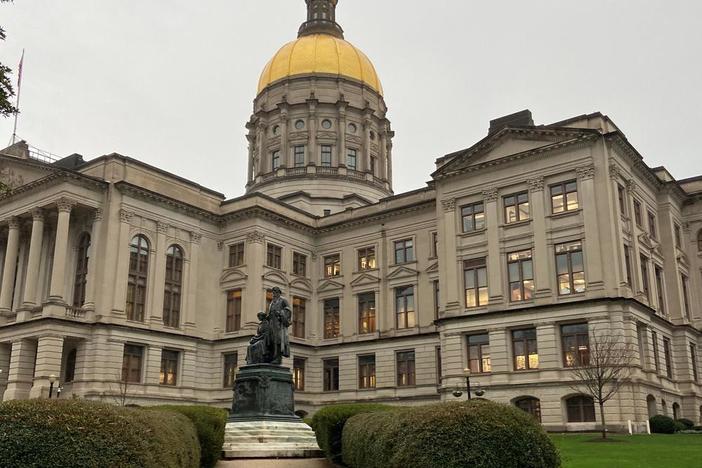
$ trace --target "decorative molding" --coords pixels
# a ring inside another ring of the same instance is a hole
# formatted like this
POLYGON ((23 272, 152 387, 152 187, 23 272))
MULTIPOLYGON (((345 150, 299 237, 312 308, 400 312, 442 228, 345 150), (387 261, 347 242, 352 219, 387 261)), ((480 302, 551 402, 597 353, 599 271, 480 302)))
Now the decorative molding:
POLYGON ((265 235, 262 233, 258 231, 254 231, 246 235, 246 242, 249 244, 257 243, 262 245, 265 241, 265 235))
POLYGON ((159 221, 158 223, 157 221, 157 232, 161 234, 167 234, 170 226, 169 224, 165 223, 159 221))
POLYGON ((104 213, 102 208, 96 208, 94 212, 93 213, 93 221, 100 221, 103 219, 104 213))
POLYGON ((218 241, 217 244, 217 249, 220 251, 222 251, 224 247, 224 242, 222 241, 218 241))
POLYGON ((588 180, 594 178, 595 172, 595 165, 585 166, 576 168, 576 172, 578 180, 588 180))
POLYGON ((543 191, 544 187, 544 178, 542 177, 538 177, 536 178, 529 179, 528 178, 527 183, 529 187, 529 191, 532 192, 543 191))
POLYGON ((621 173, 619 168, 618 166, 614 164, 610 164, 609 169, 609 174, 611 179, 618 179, 621 177, 621 173))
POLYGON ((123 223, 131 223, 135 213, 133 212, 122 209, 120 209, 120 221, 123 223))
POLYGON ((450 198, 452 199, 446 199, 441 201, 442 206, 444 211, 446 212, 450 212, 454 211, 456 206, 456 202, 455 198, 450 198))
POLYGON ((77 203, 73 200, 66 198, 60 198, 60 199, 56 201, 56 204, 59 212, 65 212, 70 213, 77 203))
POLYGON ((498 198, 498 194, 499 192, 497 188, 491 188, 484 190, 482 193, 484 201, 487 202, 496 201, 498 198))
POLYGON ((201 243, 202 235, 201 233, 193 232, 190 233, 191 241, 192 243, 198 245, 201 243))
POLYGON ((626 181, 626 188, 629 193, 635 193, 637 190, 637 184, 635 180, 634 179, 630 179, 626 181))
POLYGON ((43 209, 41 208, 35 208, 31 210, 32 217, 34 221, 44 221, 45 217, 45 213, 43 209))
POLYGON ((8 223, 9 229, 20 229, 21 225, 21 220, 17 217, 13 217, 9 218, 8 223))

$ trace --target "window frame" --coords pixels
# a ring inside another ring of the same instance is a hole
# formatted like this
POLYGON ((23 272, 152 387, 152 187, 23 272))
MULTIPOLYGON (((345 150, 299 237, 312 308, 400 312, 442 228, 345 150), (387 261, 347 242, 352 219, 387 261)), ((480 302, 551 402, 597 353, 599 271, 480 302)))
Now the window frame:
POLYGON ((466 335, 466 343, 468 367, 472 374, 483 374, 492 372, 491 362, 490 341, 488 332, 481 332, 479 333, 473 333, 466 335), (472 347, 475 351, 471 351, 472 347))
POLYGON ((487 259, 484 257, 473 259, 463 261, 463 272, 464 298, 466 308, 475 308, 485 306, 489 304, 489 286, 487 266, 487 259), (470 290, 474 292, 475 304, 470 304, 468 296, 470 290), (468 288, 468 277, 470 274, 473 278, 474 288, 468 288), (481 296, 483 289, 485 294, 485 303, 482 303, 481 296), (484 270, 482 274, 484 277, 484 285, 481 285, 481 270, 484 270))
POLYGON ((366 271, 378 269, 377 268, 376 248, 374 244, 373 246, 362 247, 357 250, 357 265, 358 271, 366 271), (366 265, 364 268, 364 260, 366 265))
POLYGON ((527 328, 523 329, 511 330, 512 353, 513 359, 513 367, 514 371, 520 371, 535 370, 539 369, 538 337, 536 328, 527 328), (516 346, 522 344, 524 353, 518 354, 516 346), (524 365, 522 368, 518 363, 518 359, 523 356, 524 361, 524 365), (531 363, 532 356, 536 356, 535 366, 531 363), (525 334, 522 336, 516 336, 519 334, 525 334), (533 331, 533 337, 530 335, 533 331))
POLYGON ((346 168, 354 171, 358 171, 358 149, 354 148, 347 148, 345 164, 346 168))
POLYGON ((292 274, 302 277, 307 277, 307 255, 299 252, 293 251, 292 268, 293 269, 292 274))
POLYGON ((376 357, 374 353, 366 354, 358 355, 357 359, 358 371, 358 387, 360 390, 375 389, 377 384, 376 373, 376 357))
POLYGON ((234 244, 229 245, 229 251, 228 264, 229 268, 233 268, 243 266, 245 262, 245 242, 241 241, 234 244))
POLYGON ((585 271, 585 261, 582 240, 556 244, 554 246, 556 281, 559 296, 569 296, 575 294, 585 293, 587 289, 585 271), (559 257, 565 257, 567 272, 563 273, 559 271, 559 257), (566 275, 568 279, 568 292, 564 292, 561 280, 566 275), (576 285, 576 277, 582 276, 582 286, 581 290, 577 290, 576 285), (580 263, 582 270, 575 271, 574 267, 578 254, 580 258, 580 263), (577 245, 577 248, 569 249, 568 247, 577 245), (559 248, 566 250, 559 252, 559 248))
POLYGON ((323 313, 324 339, 334 339, 341 336, 340 321, 340 307, 341 303, 340 298, 337 297, 333 298, 328 298, 324 299, 322 304, 323 313), (336 303, 335 308, 333 305, 334 301, 336 303))
POLYGON ((271 152, 271 170, 274 171, 278 170, 281 166, 280 157, 280 150, 275 150, 271 152))
POLYGON ((293 166, 296 168, 305 167, 306 157, 306 145, 293 145, 293 166))
POLYGON ((532 300, 535 292, 535 286, 533 252, 531 249, 516 251, 507 253, 507 271, 508 287, 510 302, 523 302, 532 300), (518 269, 519 277, 519 281, 512 281, 510 265, 516 264, 518 269), (513 293, 513 285, 519 283, 519 298, 515 300, 513 293), (530 263, 531 277, 527 278, 524 273, 525 264, 530 263), (529 257, 522 258, 522 255, 528 253, 529 257), (515 260, 510 259, 511 256, 517 256, 515 260), (531 289, 527 288, 529 281, 531 284, 531 289), (530 291, 530 297, 527 297, 527 291, 530 291))
POLYGON ((417 327, 417 322, 415 294, 415 286, 413 285, 394 287, 395 309, 395 321, 396 329, 407 329, 417 327))
POLYGON ((674 222, 674 244, 677 249, 682 249, 682 229, 680 225, 676 222, 674 222))
POLYGON ((652 210, 648 210, 647 214, 647 218, 649 231, 649 235, 651 239, 655 240, 658 238, 657 219, 656 215, 652 210))
POLYGON ((618 196, 620 215, 626 216, 628 212, 626 204, 626 189, 621 184, 617 182, 617 186, 618 196))
POLYGON ((73 303, 73 307, 79 308, 84 306, 87 284, 87 279, 90 253, 91 237, 87 232, 81 234, 77 247, 76 262, 76 266, 74 278, 73 303))
POLYGON ((589 333, 590 329, 588 322, 581 322, 577 323, 562 324, 560 327, 560 332, 562 356, 563 368, 569 368, 578 367, 583 365, 588 366, 590 359, 589 333), (573 360, 570 364, 567 358, 572 349, 566 346, 566 340, 572 337, 575 341, 575 346, 572 351, 573 355, 573 360), (570 327, 572 327, 572 331, 565 332, 570 327), (575 327, 585 327, 585 330, 579 329, 575 327), (584 343, 585 349, 581 349, 584 343))
POLYGON ((375 333, 377 329, 377 316, 376 293, 374 290, 357 294, 358 320, 358 334, 366 334, 375 333), (364 326, 364 319, 366 322, 366 326, 364 326))
POLYGON ((338 392, 340 389, 340 363, 338 357, 334 357, 330 358, 326 358, 322 359, 323 367, 323 392, 338 392))
POLYGON ((635 223, 637 227, 642 228, 643 226, 643 214, 642 209, 643 211, 642 203, 638 200, 635 197, 633 201, 634 209, 634 217, 635 223))
POLYGON ((414 238, 407 238, 393 241, 394 265, 399 265, 414 262, 416 259, 414 249, 414 238))
POLYGON ((243 294, 242 289, 238 288, 236 289, 228 290, 226 293, 225 333, 231 333, 241 330, 242 307, 243 301, 243 294))
POLYGON ((127 383, 142 383, 143 379, 145 352, 145 346, 137 344, 125 343, 123 350, 122 377, 122 382, 127 383), (134 380, 131 377, 135 370, 138 374, 138 379, 134 380), (138 367, 134 368, 132 366, 134 361, 138 362, 138 367), (135 350, 139 350, 138 354, 135 350))
POLYGON ((699 377, 698 373, 697 350, 697 346, 693 343, 689 343, 689 347, 691 363, 691 368, 693 376, 693 381, 698 383, 698 377, 699 377))
POLYGON ((682 302, 683 308, 684 317, 689 321, 692 319, 691 314, 690 302, 689 285, 689 280, 688 276, 681 272, 680 274, 681 280, 681 292, 683 300, 682 302))
POLYGON ((626 283, 629 287, 633 288, 633 272, 631 260, 631 247, 624 243, 625 270, 626 278, 626 283))
POLYGON ((283 249, 282 246, 269 242, 267 243, 266 256, 266 266, 279 270, 282 270, 282 253, 283 249))
POLYGON ((644 254, 640 254, 640 266, 642 278, 641 291, 646 297, 649 303, 651 299, 650 294, 649 262, 651 260, 646 256, 644 254))
POLYGON ((323 258, 324 278, 335 278, 341 276, 341 253, 335 253, 333 254, 325 255, 323 258))
POLYGON ((320 167, 332 167, 333 149, 333 145, 321 145, 320 154, 320 167), (328 156, 328 160, 325 160, 325 156, 328 156))
POLYGON ((664 277, 664 273, 663 268, 654 263, 654 277, 656 285, 656 289, 658 305, 658 310, 661 315, 666 315, 665 294, 664 277))
POLYGON ((292 337, 304 339, 306 338, 306 309, 307 299, 299 296, 292 296, 292 312, 291 335, 292 337))
POLYGON ((461 207, 461 213, 462 233, 477 232, 485 230, 487 226, 486 220, 485 204, 483 200, 478 202, 472 203, 461 207))
POLYGON ((182 303, 183 282, 185 255, 183 248, 176 244, 173 244, 167 248, 166 257, 166 267, 164 283, 164 293, 162 321, 165 327, 176 328, 180 327, 182 303))
POLYGON ((297 392, 305 392, 305 378, 306 358, 297 356, 294 356, 293 359, 292 378, 293 376, 293 390, 297 392))
POLYGON ((505 224, 513 224, 527 221, 531 219, 531 208, 529 196, 529 191, 522 191, 507 195, 502 197, 504 217, 505 224), (510 220, 509 208, 514 207, 514 220, 510 220), (526 206, 525 214, 522 214, 522 206, 526 206), (520 201, 520 197, 524 196, 526 197, 526 201, 520 201), (513 198, 514 202, 509 202, 508 200, 513 198))
POLYGON ((146 309, 147 297, 149 283, 148 279, 151 253, 151 245, 148 239, 142 234, 135 234, 130 242, 130 254, 126 308, 125 313, 129 321, 144 322, 146 309), (135 246, 135 239, 137 242, 135 246))
POLYGON ((673 379, 674 372, 672 358, 671 340, 669 338, 663 337, 663 343, 664 355, 665 363, 666 375, 669 379, 673 379))
POLYGON ((397 387, 412 387, 416 385, 416 354, 414 349, 410 350, 396 351, 396 381, 397 387))
POLYGON ((515 400, 513 404, 517 408, 529 414, 535 418, 540 422, 542 422, 542 418, 540 402, 539 398, 529 397, 520 397, 515 400), (529 403, 525 405, 522 403, 528 403, 529 403))
POLYGON ((165 348, 161 352, 160 370, 159 379, 159 385, 166 386, 178 386, 179 368, 181 357, 181 351, 165 348), (171 375, 173 379, 171 383, 171 375))
POLYGON ((238 367, 238 352, 234 351, 234 352, 223 353, 223 388, 233 388, 235 381, 236 374, 236 370, 238 367), (231 365, 233 360, 233 366, 231 365))
POLYGON ((596 422, 596 417, 594 403, 594 399, 589 396, 581 394, 572 396, 566 399, 565 403, 566 409, 566 419, 567 423, 583 423, 596 422), (578 418, 571 418, 575 409, 578 413, 578 418))
POLYGON ((576 212, 580 209, 578 185, 576 180, 570 180, 555 184, 549 186, 549 193, 551 201, 551 213, 555 215, 559 214, 576 212), (561 197, 563 201, 563 209, 560 211, 556 211, 555 200, 556 197, 561 197), (568 195, 575 193, 575 206, 571 208, 570 205, 568 195), (562 193, 554 194, 554 189, 560 189, 562 193), (568 190, 568 187, 573 185, 576 187, 572 190, 568 190))
POLYGON ((652 331, 653 353, 655 370, 657 374, 660 372, 660 360, 658 344, 658 337, 657 332, 653 331, 652 331))

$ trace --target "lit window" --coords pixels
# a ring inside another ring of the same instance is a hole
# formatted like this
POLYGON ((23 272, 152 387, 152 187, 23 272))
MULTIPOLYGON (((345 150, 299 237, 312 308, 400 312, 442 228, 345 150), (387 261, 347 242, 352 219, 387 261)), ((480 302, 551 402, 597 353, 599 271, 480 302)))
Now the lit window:
POLYGON ((306 299, 298 297, 293 297, 292 332, 292 336, 299 338, 305 338, 305 331, 306 309, 306 299))
POLYGON ((534 287, 534 283, 532 254, 531 250, 527 250, 508 254, 508 267, 510 294, 510 300, 515 302, 533 299, 534 287))
POLYGON ((227 300, 226 319, 225 332, 233 332, 241 329, 242 296, 242 290, 233 290, 227 292, 227 300))
POLYGON ((396 322, 398 330, 399 329, 415 327, 416 323, 414 303, 414 286, 408 286, 395 289, 396 309, 396 322))
POLYGON ((505 223, 511 223, 528 220, 530 217, 530 211, 528 193, 524 192, 522 193, 516 194, 509 196, 503 198, 505 214, 505 223))
POLYGON ((335 255, 324 256, 324 271, 325 277, 335 277, 340 276, 341 272, 340 261, 340 254, 333 254, 335 255))
POLYGON ((339 302, 338 297, 331 299, 326 299, 323 304, 324 322, 324 338, 326 339, 335 338, 340 336, 339 302))
POLYGON ((238 358, 238 354, 236 352, 224 354, 223 384, 223 388, 232 388, 234 385, 238 358))
POLYGON ((377 267, 376 262, 375 247, 366 247, 358 250, 358 267, 359 271, 374 269, 377 267))
POLYGON ((358 360, 359 370, 359 389, 370 389, 376 387, 375 355, 367 355, 365 356, 359 356, 358 360))
POLYGON ((397 385, 398 387, 415 385, 415 351, 404 351, 396 353, 397 381, 397 385))
POLYGON ((487 305, 488 303, 487 271, 485 259, 468 260, 463 262, 465 290, 466 307, 475 307, 487 305))
POLYGON ((468 232, 481 230, 485 228, 485 221, 484 204, 480 202, 478 203, 472 204, 461 208, 463 232, 468 232))
POLYGON ((305 385, 305 359, 295 357, 293 360, 293 387, 295 391, 304 391, 305 385))
POLYGON ((559 295, 566 295, 574 293, 581 293, 585 291, 585 279, 583 258, 582 245, 580 241, 555 245, 557 276, 559 295))
POLYGON ((563 357, 564 367, 573 367, 585 365, 589 364, 589 332, 587 323, 562 325, 561 327, 561 333, 563 357))
POLYGON ((537 346, 537 342, 536 329, 532 329, 523 330, 516 330, 512 331, 512 339, 514 362, 514 369, 519 370, 538 369, 539 365, 539 358, 537 346))
POLYGON ((358 297, 359 334, 366 334, 375 332, 376 328, 376 315, 375 292, 366 292, 368 293, 359 294, 358 297))
POLYGON ((486 333, 483 334, 469 335, 467 339, 468 341, 468 357, 469 367, 472 373, 484 373, 491 372, 491 367, 489 343, 489 335, 486 333))
POLYGON ((577 187, 577 183, 573 181, 557 184, 550 187, 552 209, 552 213, 556 214, 571 211, 577 210, 579 206, 577 187))
POLYGON ((160 375, 159 384, 164 385, 175 386, 177 383, 179 352, 168 350, 162 350, 160 375))

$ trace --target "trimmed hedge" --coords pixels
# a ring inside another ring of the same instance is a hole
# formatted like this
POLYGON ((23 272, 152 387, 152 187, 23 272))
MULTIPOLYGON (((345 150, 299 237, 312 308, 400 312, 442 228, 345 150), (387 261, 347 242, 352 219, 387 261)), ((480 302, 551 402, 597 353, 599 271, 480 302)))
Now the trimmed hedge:
POLYGON ((152 411, 126 408, 82 400, 42 400, 12 401, 0 404, 0 466, 43 467, 60 466, 81 467, 140 467, 147 468, 174 467, 193 468, 199 466, 200 450, 193 424, 183 415, 167 411, 152 411))
POLYGON ((391 410, 397 408, 392 406, 381 404, 370 404, 346 404, 326 406, 315 413, 310 424, 315 433, 318 445, 324 452, 330 461, 337 464, 341 463, 342 443, 342 432, 347 420, 353 416, 363 413, 391 410))
POLYGON ((344 428, 342 446, 343 462, 351 467, 368 468, 454 467, 511 468, 548 468, 560 466, 560 459, 556 448, 538 422, 530 415, 514 407, 483 400, 473 400, 469 402, 448 402, 406 409, 402 411, 360 414, 349 419, 344 428))
POLYGON ((692 420, 685 418, 680 418, 676 421, 679 423, 683 426, 684 426, 684 430, 692 430, 695 425, 695 424, 692 420))
POLYGON ((199 442, 201 451, 200 466, 206 468, 210 468, 214 467, 221 456, 224 440, 225 430, 228 414, 226 410, 219 408, 207 406, 191 405, 162 405, 149 408, 152 409, 172 411, 180 413, 187 417, 194 424, 199 442))
POLYGON ((655 415, 649 419, 650 427, 652 433, 671 434, 675 433, 677 428, 675 421, 671 418, 667 416, 661 415, 655 415))

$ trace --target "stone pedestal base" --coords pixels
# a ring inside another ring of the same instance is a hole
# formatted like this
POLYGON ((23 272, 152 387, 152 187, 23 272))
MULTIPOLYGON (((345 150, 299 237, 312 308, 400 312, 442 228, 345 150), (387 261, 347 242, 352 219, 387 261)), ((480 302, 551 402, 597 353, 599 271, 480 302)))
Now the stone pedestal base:
POLYGON ((303 422, 253 421, 246 422, 230 422, 226 424, 223 452, 224 458, 303 458, 324 457, 323 453, 318 447, 315 435, 311 428, 303 422))

